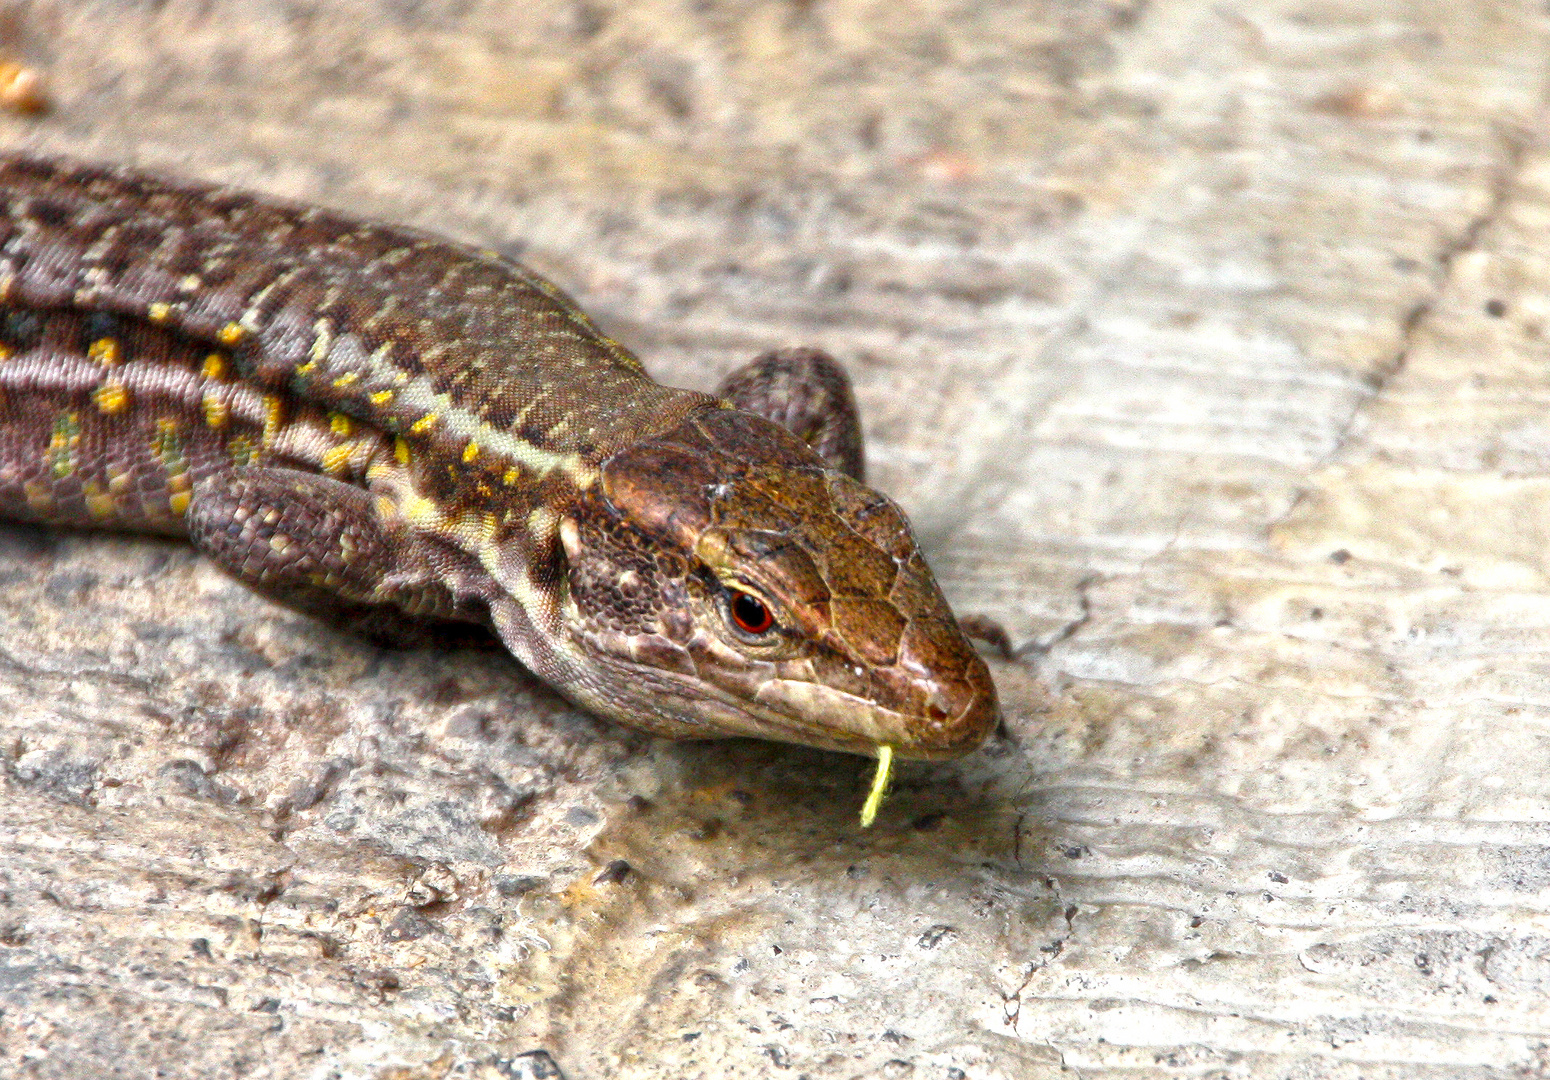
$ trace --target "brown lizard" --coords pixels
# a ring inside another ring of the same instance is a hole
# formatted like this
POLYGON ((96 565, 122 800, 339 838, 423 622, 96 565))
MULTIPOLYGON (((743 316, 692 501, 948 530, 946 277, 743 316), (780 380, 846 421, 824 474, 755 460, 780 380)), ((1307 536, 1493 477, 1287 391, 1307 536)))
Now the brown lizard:
POLYGON ((768 353, 728 379, 716 397, 661 385, 553 285, 514 261, 411 231, 218 187, 166 181, 132 171, 20 156, 0 157, 0 519, 183 535, 226 570, 267 595, 389 638, 414 621, 483 622, 524 665, 583 708, 670 737, 752 736, 871 755, 933 760, 974 749, 999 720, 993 681, 944 600, 899 508, 864 484, 859 422, 844 370, 813 349, 768 353))

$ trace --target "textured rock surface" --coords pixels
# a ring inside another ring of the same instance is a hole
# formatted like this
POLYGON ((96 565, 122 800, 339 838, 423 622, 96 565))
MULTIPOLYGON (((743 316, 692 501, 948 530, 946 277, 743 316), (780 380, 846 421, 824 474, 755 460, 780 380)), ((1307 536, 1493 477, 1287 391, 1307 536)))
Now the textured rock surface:
POLYGON ((3 142, 224 179, 510 249, 560 281, 666 380, 703 387, 758 349, 797 342, 827 346, 857 371, 877 482, 906 504, 956 606, 1003 620, 1021 654, 996 666, 1009 734, 962 764, 907 767, 877 829, 856 829, 865 763, 786 747, 657 743, 575 713, 496 652, 382 652, 261 602, 174 544, 0 527, 0 1076, 524 1076, 518 1054, 545 1048, 574 1080, 608 1077, 1506 1077, 1550 1074, 1550 148, 1544 142, 1550 31, 1541 5, 1292 0, 1029 3, 705 2, 479 4, 57 3, 8 4, 5 41, 48 70, 56 108, 42 119, 0 119, 3 142))

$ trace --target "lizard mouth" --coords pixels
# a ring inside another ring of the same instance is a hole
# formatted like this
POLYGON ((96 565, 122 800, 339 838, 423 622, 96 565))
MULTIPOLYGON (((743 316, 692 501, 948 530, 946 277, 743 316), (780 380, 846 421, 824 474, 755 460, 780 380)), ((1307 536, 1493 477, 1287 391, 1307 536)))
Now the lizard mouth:
POLYGON ((759 687, 756 699, 790 722, 792 717, 844 716, 841 732, 852 745, 832 747, 875 755, 877 746, 890 745, 901 759, 936 760, 960 757, 978 747, 999 721, 999 711, 994 697, 969 690, 955 694, 938 685, 933 687, 925 713, 908 713, 894 710, 841 690, 811 682, 772 678, 759 687))
POLYGON ((994 694, 968 681, 951 683, 935 681, 921 685, 925 709, 920 712, 903 711, 822 683, 771 675, 761 679, 741 677, 731 686, 698 674, 623 662, 617 657, 594 653, 594 658, 617 669, 609 685, 634 687, 631 701, 610 700, 608 713, 633 713, 632 723, 678 737, 753 737, 875 757, 880 746, 891 746, 900 759, 937 760, 959 757, 976 749, 1001 719, 994 694))

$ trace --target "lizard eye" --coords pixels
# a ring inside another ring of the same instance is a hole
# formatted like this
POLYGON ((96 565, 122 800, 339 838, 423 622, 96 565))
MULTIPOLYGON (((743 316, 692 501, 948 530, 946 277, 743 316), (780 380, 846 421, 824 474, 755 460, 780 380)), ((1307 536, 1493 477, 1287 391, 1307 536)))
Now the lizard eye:
POLYGON ((767 605, 752 594, 736 589, 729 589, 728 611, 732 622, 738 630, 751 635, 761 635, 767 633, 774 625, 774 618, 767 605))

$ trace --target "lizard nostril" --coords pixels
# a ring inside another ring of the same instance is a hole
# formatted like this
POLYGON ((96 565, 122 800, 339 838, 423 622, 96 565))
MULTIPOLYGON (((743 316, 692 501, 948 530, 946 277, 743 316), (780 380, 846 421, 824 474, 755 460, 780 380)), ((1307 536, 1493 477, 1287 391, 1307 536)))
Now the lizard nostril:
POLYGON ((993 730, 1000 716, 993 684, 986 671, 982 677, 963 680, 944 680, 931 686, 923 708, 925 723, 928 729, 922 742, 931 746, 933 756, 956 756, 972 750, 993 730))

